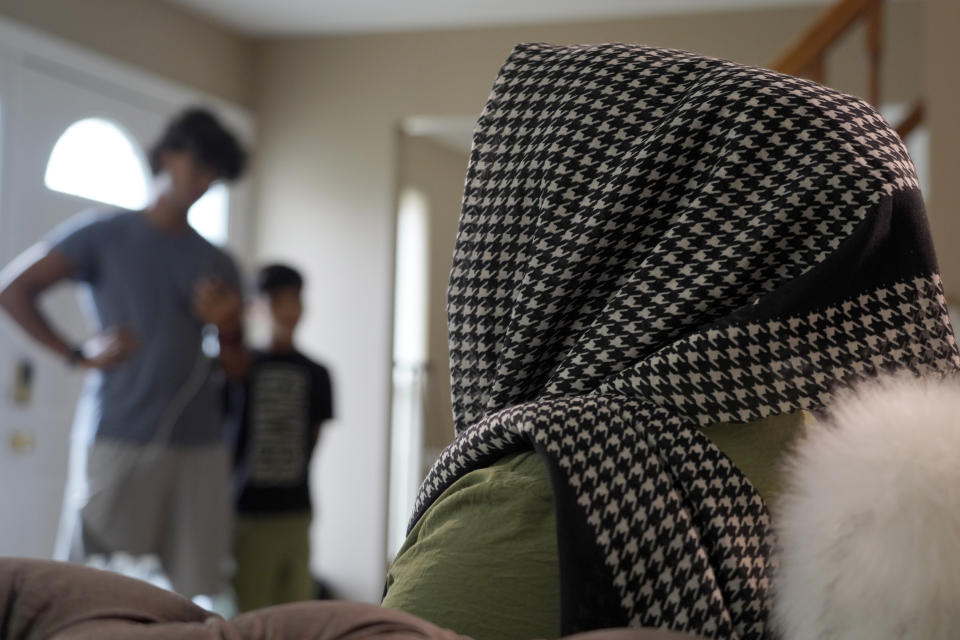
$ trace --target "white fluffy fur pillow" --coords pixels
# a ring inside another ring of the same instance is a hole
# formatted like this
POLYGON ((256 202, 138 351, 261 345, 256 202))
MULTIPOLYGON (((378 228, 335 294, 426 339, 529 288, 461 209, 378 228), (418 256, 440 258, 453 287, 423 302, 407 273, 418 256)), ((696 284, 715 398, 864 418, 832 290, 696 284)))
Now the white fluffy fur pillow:
POLYGON ((939 382, 897 378, 866 386, 838 400, 829 422, 812 429, 788 463, 786 488, 774 514, 781 551, 774 616, 784 640, 955 640, 960 638, 960 385, 954 381, 939 382))

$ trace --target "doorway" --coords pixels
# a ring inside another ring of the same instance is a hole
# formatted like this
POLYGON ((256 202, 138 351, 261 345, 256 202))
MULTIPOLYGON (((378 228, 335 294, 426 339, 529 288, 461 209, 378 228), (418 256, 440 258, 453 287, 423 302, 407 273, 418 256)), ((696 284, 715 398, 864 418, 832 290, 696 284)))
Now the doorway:
POLYGON ((450 392, 446 315, 446 292, 455 240, 474 117, 419 117, 405 120, 399 134, 398 208, 396 242, 396 280, 394 294, 394 352, 392 379, 392 416, 390 450, 390 483, 388 517, 387 558, 388 564, 402 545, 420 483, 443 448, 453 440, 453 426, 450 392))

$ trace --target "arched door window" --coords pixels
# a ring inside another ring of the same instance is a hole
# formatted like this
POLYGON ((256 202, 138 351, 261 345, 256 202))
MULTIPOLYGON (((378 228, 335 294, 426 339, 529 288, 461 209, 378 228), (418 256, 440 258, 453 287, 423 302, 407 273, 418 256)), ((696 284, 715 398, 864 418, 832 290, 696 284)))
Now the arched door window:
POLYGON ((50 190, 133 210, 143 208, 148 203, 150 178, 144 159, 135 142, 116 124, 102 118, 86 118, 70 125, 59 138, 50 155, 45 174, 45 184, 50 190))

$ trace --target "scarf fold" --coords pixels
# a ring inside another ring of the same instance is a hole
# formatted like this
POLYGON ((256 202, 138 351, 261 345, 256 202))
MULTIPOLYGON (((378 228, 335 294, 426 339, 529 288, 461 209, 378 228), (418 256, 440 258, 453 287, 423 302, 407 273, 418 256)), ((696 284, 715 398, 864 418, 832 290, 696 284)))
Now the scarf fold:
POLYGON ((766 506, 748 481, 697 427, 825 407, 838 387, 894 370, 937 376, 960 367, 914 169, 901 142, 869 104, 804 80, 678 51, 631 45, 566 46, 519 44, 503 67, 476 126, 449 289, 448 316, 456 440, 440 455, 421 488, 413 521, 457 478, 518 449, 535 447, 547 462, 556 495, 564 634, 618 625, 661 627, 717 638, 766 638, 774 542, 766 506))

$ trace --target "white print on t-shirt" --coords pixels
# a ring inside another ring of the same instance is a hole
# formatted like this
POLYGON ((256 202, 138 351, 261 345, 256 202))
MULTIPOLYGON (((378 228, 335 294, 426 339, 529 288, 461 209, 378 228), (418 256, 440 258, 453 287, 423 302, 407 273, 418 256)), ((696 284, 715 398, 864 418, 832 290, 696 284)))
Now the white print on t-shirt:
POLYGON ((293 485, 302 481, 307 455, 307 427, 309 411, 309 380, 302 368, 274 364, 262 367, 255 373, 251 388, 252 400, 250 419, 250 447, 249 470, 251 483, 259 485, 293 485))

